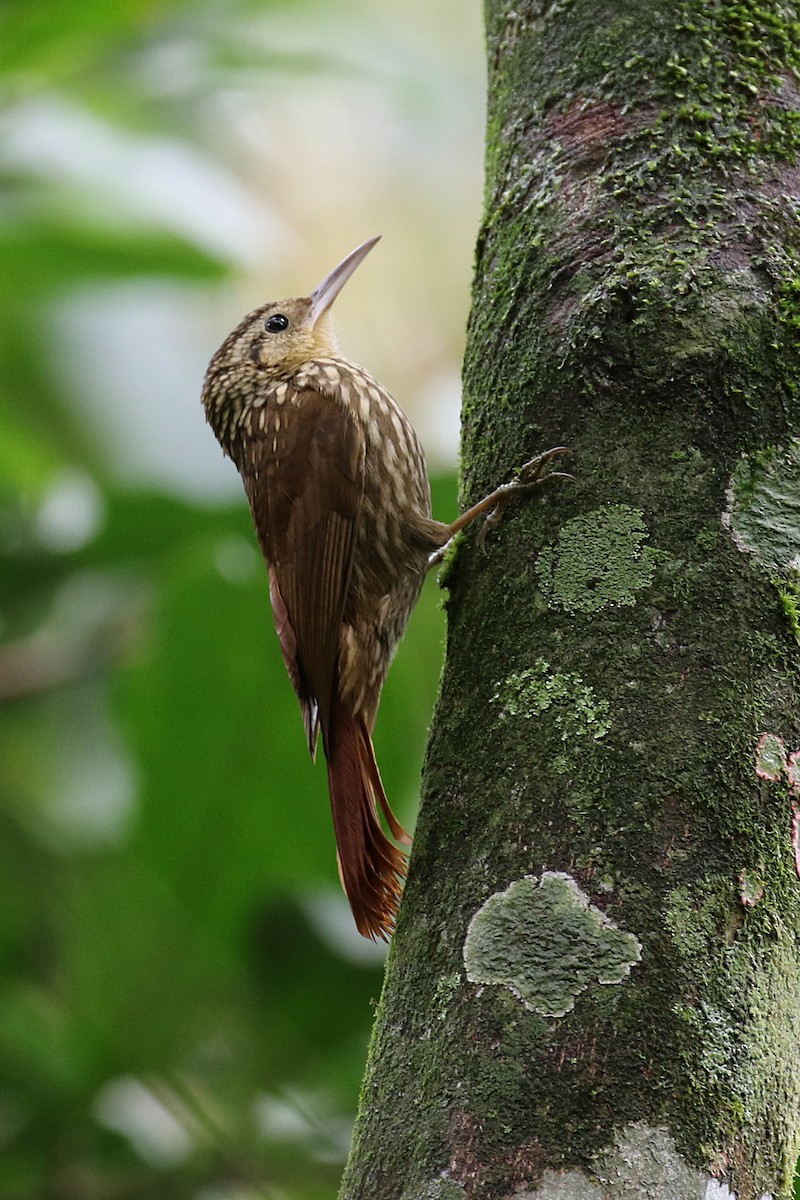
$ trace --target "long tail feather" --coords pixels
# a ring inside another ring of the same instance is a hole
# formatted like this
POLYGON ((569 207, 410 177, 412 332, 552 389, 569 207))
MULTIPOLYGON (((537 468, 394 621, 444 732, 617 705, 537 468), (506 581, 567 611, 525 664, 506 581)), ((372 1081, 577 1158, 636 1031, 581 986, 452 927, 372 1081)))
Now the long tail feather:
POLYGON ((332 704, 330 730, 327 745, 329 787, 338 854, 340 876, 359 932, 365 937, 387 940, 393 931, 407 866, 406 854, 389 840, 380 824, 377 809, 379 805, 395 838, 408 846, 410 840, 390 809, 381 781, 370 736, 362 717, 354 717, 336 696, 332 704))

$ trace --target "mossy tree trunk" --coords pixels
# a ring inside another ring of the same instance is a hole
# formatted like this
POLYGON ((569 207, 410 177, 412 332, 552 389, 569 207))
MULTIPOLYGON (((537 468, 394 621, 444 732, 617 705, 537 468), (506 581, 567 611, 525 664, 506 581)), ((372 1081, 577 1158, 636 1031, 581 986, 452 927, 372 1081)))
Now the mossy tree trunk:
POLYGON ((564 442, 577 482, 555 483, 510 509, 482 552, 468 534, 451 565, 447 662, 429 748, 410 880, 388 966, 343 1196, 348 1200, 699 1198, 788 1196, 797 1152, 800 1093, 800 889, 793 845, 800 778, 799 634, 800 482, 798 367, 800 300, 797 145, 800 39, 793 6, 761 0, 487 1, 489 64, 488 178, 464 386, 464 501, 475 499, 537 451, 564 442))

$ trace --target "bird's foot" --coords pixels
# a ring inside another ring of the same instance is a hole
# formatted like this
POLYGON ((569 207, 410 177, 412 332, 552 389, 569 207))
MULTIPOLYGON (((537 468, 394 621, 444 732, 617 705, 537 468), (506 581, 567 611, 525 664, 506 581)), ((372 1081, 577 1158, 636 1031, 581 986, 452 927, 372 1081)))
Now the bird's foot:
POLYGON ((519 470, 516 479, 500 486, 475 507, 474 518, 484 511, 489 510, 478 533, 477 545, 483 550, 486 536, 499 525, 509 502, 515 497, 533 491, 536 487, 556 479, 574 479, 574 475, 564 472, 547 470, 548 464, 559 455, 571 453, 567 447, 559 446, 546 451, 525 463, 519 470))
POLYGON ((570 453, 568 448, 560 446, 551 449, 530 460, 520 468, 516 479, 501 485, 458 517, 453 523, 445 528, 447 540, 428 556, 428 569, 441 563, 459 532, 481 515, 487 514, 478 535, 477 543, 482 549, 487 534, 499 525, 506 507, 514 497, 524 494, 553 479, 574 479, 571 474, 546 469, 551 460, 562 454, 570 453))

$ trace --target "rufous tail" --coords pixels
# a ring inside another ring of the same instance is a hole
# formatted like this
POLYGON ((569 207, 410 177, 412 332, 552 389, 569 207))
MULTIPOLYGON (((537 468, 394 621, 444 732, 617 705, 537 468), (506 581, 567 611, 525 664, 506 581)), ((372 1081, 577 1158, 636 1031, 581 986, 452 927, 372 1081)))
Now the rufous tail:
POLYGON ((334 697, 331 709, 329 735, 326 739, 329 786, 341 882, 349 901, 358 930, 364 937, 387 940, 393 932, 407 866, 407 855, 387 837, 380 824, 377 809, 379 804, 394 838, 405 845, 410 845, 410 839, 394 816, 386 798, 375 757, 370 735, 363 718, 353 715, 338 697, 334 697))

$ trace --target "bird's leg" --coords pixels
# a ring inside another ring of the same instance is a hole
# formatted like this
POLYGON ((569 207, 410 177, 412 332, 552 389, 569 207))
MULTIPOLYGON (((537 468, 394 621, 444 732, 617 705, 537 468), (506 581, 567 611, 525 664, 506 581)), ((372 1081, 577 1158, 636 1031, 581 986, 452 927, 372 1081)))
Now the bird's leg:
POLYGON ((429 569, 441 563, 457 534, 484 513, 488 513, 478 536, 478 545, 482 547, 487 534, 499 524, 508 502, 516 496, 530 492, 536 487, 551 480, 560 478, 573 479, 573 475, 563 472, 545 472, 546 465, 556 456, 569 452, 568 448, 558 446, 545 452, 526 463, 520 468, 517 479, 501 485, 463 513, 447 527, 448 537, 444 544, 429 555, 428 562, 429 569))

